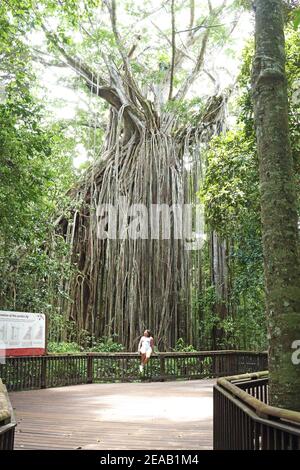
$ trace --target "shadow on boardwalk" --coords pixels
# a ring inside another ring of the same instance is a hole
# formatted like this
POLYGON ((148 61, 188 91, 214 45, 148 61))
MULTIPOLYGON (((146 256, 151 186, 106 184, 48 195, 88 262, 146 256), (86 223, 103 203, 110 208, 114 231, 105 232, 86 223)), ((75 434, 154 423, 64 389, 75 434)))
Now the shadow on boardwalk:
POLYGON ((18 424, 15 441, 15 449, 94 449, 103 450, 126 449, 174 449, 212 449, 212 419, 213 409, 212 392, 213 380, 154 383, 133 383, 81 385, 41 390, 10 393, 18 424))

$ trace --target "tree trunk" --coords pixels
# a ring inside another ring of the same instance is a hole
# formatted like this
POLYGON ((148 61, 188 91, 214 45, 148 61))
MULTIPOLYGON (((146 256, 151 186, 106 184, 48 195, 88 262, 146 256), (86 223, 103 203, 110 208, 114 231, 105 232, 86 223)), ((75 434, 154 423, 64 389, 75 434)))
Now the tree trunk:
POLYGON ((300 411, 300 365, 293 364, 293 354, 292 343, 300 338, 300 302, 298 238, 298 223, 295 186, 293 175, 293 162, 289 137, 287 87, 285 71, 285 46, 283 26, 282 0, 256 0, 256 49, 253 67, 253 94, 260 173, 262 225, 268 323, 270 386, 270 403, 274 406, 300 411))
MULTIPOLYGON (((215 313, 222 322, 228 315, 228 276, 227 253, 227 243, 221 239, 215 231, 211 231, 211 245, 211 283, 214 287, 216 296, 216 301, 213 307, 215 313)), ((218 325, 214 325, 212 333, 212 345, 213 349, 220 349, 224 348, 224 341, 226 341, 226 336, 224 328, 218 325)))

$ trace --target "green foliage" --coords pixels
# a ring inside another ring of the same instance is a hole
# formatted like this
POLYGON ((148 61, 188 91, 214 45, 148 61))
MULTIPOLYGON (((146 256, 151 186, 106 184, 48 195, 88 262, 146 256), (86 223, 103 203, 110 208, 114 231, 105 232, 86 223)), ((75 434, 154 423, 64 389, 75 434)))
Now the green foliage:
POLYGON ((93 344, 93 346, 84 346, 75 342, 68 342, 62 341, 58 342, 52 341, 48 343, 48 353, 66 353, 89 352, 97 352, 101 353, 103 352, 107 353, 120 352, 124 351, 124 346, 114 341, 114 339, 109 337, 103 337, 97 340, 90 337, 90 344, 93 344))
POLYGON ((196 126, 200 122, 202 117, 205 110, 205 104, 201 98, 196 97, 196 98, 181 100, 176 100, 168 102, 165 107, 165 112, 175 112, 180 118, 183 126, 187 124, 196 126))
POLYGON ((209 334, 209 329, 219 329, 224 333, 220 347, 245 348, 261 349, 265 347, 266 329, 264 310, 263 260, 262 255, 260 222, 259 183, 258 164, 255 152, 255 145, 252 136, 243 128, 219 137, 212 142, 210 151, 207 157, 207 169, 205 182, 202 194, 205 203, 207 220, 211 228, 216 231, 224 239, 228 240, 229 249, 228 260, 231 281, 230 292, 230 303, 227 307, 228 313, 225 319, 220 319, 213 309, 216 300, 214 292, 214 288, 210 287, 204 294, 203 307, 206 312, 203 323, 205 334, 209 334))
MULTIPOLYGON (((228 244, 228 259, 230 286, 230 301, 227 306, 227 315, 223 320, 214 311, 214 306, 217 300, 214 286, 210 284, 210 259, 208 245, 203 251, 204 259, 203 270, 208 284, 199 295, 201 344, 211 347, 212 332, 217 329, 224 333, 218 347, 261 349, 266 348, 266 327, 263 273, 263 260, 261 239, 259 181, 259 168, 256 152, 253 112, 251 96, 251 71, 253 55, 253 42, 251 41, 244 50, 242 66, 238 81, 240 96, 238 102, 239 117, 237 128, 214 139, 207 154, 207 164, 205 180, 201 193, 205 206, 206 219, 210 229, 215 230, 228 244)), ((290 101, 290 133, 295 166, 295 176, 299 180, 299 86, 300 74, 299 70, 300 54, 298 33, 288 29, 286 45, 288 90, 290 101)))
POLYGON ((184 340, 183 338, 179 338, 176 343, 176 345, 174 349, 174 351, 179 352, 194 352, 197 350, 191 345, 187 345, 184 340))
POLYGON ((76 353, 83 352, 83 348, 81 346, 74 342, 62 342, 58 343, 52 342, 48 342, 47 349, 48 353, 62 353, 60 354, 69 353, 76 353))
POLYGON ((246 8, 244 9, 249 10, 253 9, 253 0, 235 0, 234 4, 235 8, 246 8))
POLYGON ((300 24, 300 9, 298 9, 294 11, 292 15, 293 26, 296 31, 299 28, 300 24))
POLYGON ((114 341, 114 339, 109 337, 103 337, 96 341, 96 342, 90 349, 91 352, 108 352, 106 353, 113 352, 119 352, 124 351, 124 346, 114 341))
POLYGON ((248 219, 250 215, 257 226, 259 216, 258 177, 258 172, 257 163, 252 141, 247 140, 243 131, 237 131, 235 132, 229 132, 225 135, 214 139, 211 143, 210 147, 211 149, 207 156, 207 170, 202 195, 205 204, 207 221, 213 229, 217 229, 219 234, 226 238, 231 237, 236 230, 238 222, 248 219))
MULTIPOLYGON (((47 121, 47 113, 41 102, 35 97, 33 92, 36 82, 28 48, 22 41, 22 36, 27 26, 29 2, 20 2, 18 12, 5 10, 2 3, 0 54, 2 61, 0 67, 0 83, 3 88, 3 98, 0 104, 0 308, 4 309, 50 313, 55 311, 55 301, 58 295, 63 295, 62 284, 69 274, 71 268, 68 258, 68 250, 62 237, 53 234, 53 219, 57 218, 58 208, 63 212, 69 202, 64 192, 75 182, 71 158, 74 147, 74 141, 65 135, 61 125, 47 121), (63 266, 53 254, 54 248, 67 259, 63 266)), ((15 1, 9 4, 15 6, 15 1)))

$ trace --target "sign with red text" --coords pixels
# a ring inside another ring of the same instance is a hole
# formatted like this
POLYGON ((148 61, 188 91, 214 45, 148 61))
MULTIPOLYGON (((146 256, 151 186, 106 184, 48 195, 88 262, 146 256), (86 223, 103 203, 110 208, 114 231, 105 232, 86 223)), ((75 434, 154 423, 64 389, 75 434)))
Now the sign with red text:
POLYGON ((5 356, 17 356, 42 355, 46 353, 46 319, 44 314, 34 313, 20 312, 0 311, 0 349, 5 356))

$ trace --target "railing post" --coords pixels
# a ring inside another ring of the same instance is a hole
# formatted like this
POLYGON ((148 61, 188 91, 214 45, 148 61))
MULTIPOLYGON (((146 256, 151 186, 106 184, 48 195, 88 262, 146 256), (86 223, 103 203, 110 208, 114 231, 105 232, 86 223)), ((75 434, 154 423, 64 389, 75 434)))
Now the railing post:
POLYGON ((212 360, 211 371, 212 377, 216 377, 216 356, 214 355, 211 356, 212 360))
POLYGON ((88 354, 87 357, 87 383, 89 384, 93 383, 93 355, 88 354))
POLYGON ((46 356, 42 356, 41 359, 41 389, 43 389, 47 388, 47 358, 46 356))
POLYGON ((161 381, 164 381, 165 377, 165 357, 164 355, 160 355, 160 371, 161 381))
POLYGON ((222 357, 224 357, 218 354, 214 356, 215 360, 215 365, 214 363, 215 371, 215 377, 223 376, 222 375, 222 363, 223 365, 222 357))
POLYGON ((3 384, 2 380, 0 378, 0 402, 4 405, 0 425, 0 450, 13 450, 14 446, 14 439, 16 423, 13 410, 8 396, 7 389, 3 384))
POLYGON ((230 375, 236 375, 240 373, 239 366, 239 362, 240 356, 239 352, 235 352, 237 353, 231 355, 232 363, 231 371, 230 375))

